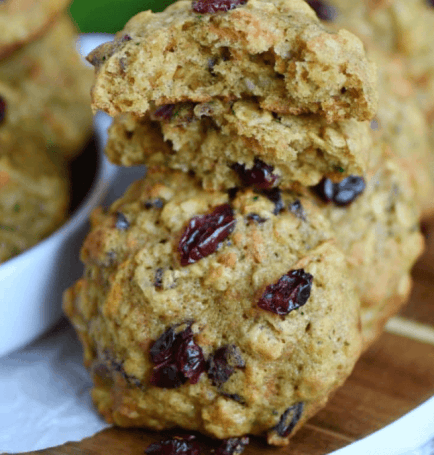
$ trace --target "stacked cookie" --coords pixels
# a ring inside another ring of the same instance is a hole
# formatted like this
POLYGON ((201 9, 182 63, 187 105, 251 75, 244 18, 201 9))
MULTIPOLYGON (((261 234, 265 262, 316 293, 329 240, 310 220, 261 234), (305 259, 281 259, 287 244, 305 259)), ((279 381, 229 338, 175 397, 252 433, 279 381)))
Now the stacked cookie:
POLYGON ((91 72, 81 61, 76 49, 77 30, 65 11, 69 2, 49 0, 28 1, 10 0, 0 5, 0 23, 3 31, 0 40, 0 246, 0 263, 31 247, 58 227, 67 216, 69 203, 69 187, 68 162, 80 152, 91 134, 92 115, 89 106, 89 94, 92 78, 91 72))
MULTIPOLYGON (((81 252, 86 269, 84 277, 65 293, 64 308, 84 344, 84 359, 94 378, 93 400, 107 421, 123 426, 143 426, 159 430, 178 426, 222 439, 250 434, 266 436, 269 443, 282 446, 307 419, 324 406, 330 394, 347 378, 361 352, 379 335, 387 318, 396 312, 408 296, 411 282, 409 271, 423 247, 418 224, 423 183, 408 173, 393 148, 410 139, 404 131, 399 141, 390 132, 401 119, 397 113, 386 119, 390 127, 379 130, 376 116, 378 96, 375 65, 367 59, 362 42, 349 32, 327 30, 304 0, 180 0, 161 13, 143 12, 132 18, 115 40, 96 49, 87 59, 96 67, 96 79, 92 92, 94 109, 101 109, 114 116, 105 153, 119 165, 147 164, 149 173, 106 211, 100 209, 93 214, 92 229, 81 252)), ((384 102, 401 104, 392 94, 382 94, 384 102)), ((386 71, 379 73, 386 86, 392 76, 386 71)), ((427 153, 422 139, 419 153, 427 153)))

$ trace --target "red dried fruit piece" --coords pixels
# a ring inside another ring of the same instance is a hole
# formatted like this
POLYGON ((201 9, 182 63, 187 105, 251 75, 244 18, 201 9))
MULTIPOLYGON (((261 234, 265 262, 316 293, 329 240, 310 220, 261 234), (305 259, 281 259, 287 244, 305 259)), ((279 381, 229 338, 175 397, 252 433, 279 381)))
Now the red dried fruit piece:
POLYGON ((0 124, 4 121, 6 114, 6 103, 5 99, 1 96, 0 97, 0 124))
POLYGON ((193 340, 193 333, 191 329, 192 322, 188 322, 186 329, 177 333, 176 330, 180 325, 176 325, 166 330, 154 343, 151 347, 150 352, 151 359, 155 366, 151 378, 151 384, 161 388, 177 388, 189 380, 193 384, 197 383, 201 375, 205 370, 206 364, 202 350, 193 340))
POLYGON ((332 21, 337 17, 337 12, 335 8, 324 1, 318 0, 305 0, 309 5, 315 12, 320 20, 327 21, 332 21))
POLYGON ((236 222, 234 218, 233 212, 228 203, 215 208, 212 213, 194 217, 190 221, 179 242, 178 249, 180 256, 180 262, 183 267, 192 264, 216 251, 222 241, 228 237, 232 233, 235 228, 236 222))
POLYGON ((362 177, 354 176, 350 176, 338 183, 334 183, 329 179, 325 178, 317 185, 312 189, 326 202, 332 202, 338 206, 346 206, 350 204, 365 190, 366 186, 364 179, 362 177))
POLYGON ((283 413, 279 422, 273 429, 279 436, 284 437, 288 437, 302 416, 304 405, 302 402, 296 404, 289 408, 283 413))
POLYGON ((278 176, 272 173, 274 169, 274 167, 265 163, 259 159, 255 158, 254 165, 251 169, 246 169, 245 165, 238 163, 233 164, 231 167, 238 175, 241 181, 244 186, 250 186, 254 187, 258 189, 269 189, 273 187, 276 183, 278 179, 278 176))
POLYGON ((148 446, 144 452, 148 455, 200 455, 200 448, 194 437, 188 437, 186 438, 176 438, 164 440, 158 443, 154 443, 148 446))
POLYGON ((258 302, 258 306, 263 309, 279 315, 287 315, 292 311, 304 305, 307 301, 310 295, 313 277, 311 274, 307 273, 302 269, 297 269, 289 272, 281 277, 277 283, 268 286, 258 302))
POLYGON ((216 449, 215 454, 218 455, 237 455, 241 454, 249 443, 249 437, 246 436, 241 438, 232 438, 224 440, 220 446, 216 449))
POLYGON ((167 105, 163 105, 156 109, 152 115, 152 118, 159 121, 170 121, 172 117, 174 110, 176 106, 175 104, 169 104, 167 105))
POLYGON ((244 368, 245 364, 242 358, 240 350, 234 345, 228 345, 220 348, 212 355, 208 361, 207 373, 213 384, 215 386, 219 387, 229 379, 234 372, 236 368, 244 368))
POLYGON ((195 0, 192 4, 193 11, 202 14, 211 14, 219 12, 226 12, 247 3, 247 0, 195 0))

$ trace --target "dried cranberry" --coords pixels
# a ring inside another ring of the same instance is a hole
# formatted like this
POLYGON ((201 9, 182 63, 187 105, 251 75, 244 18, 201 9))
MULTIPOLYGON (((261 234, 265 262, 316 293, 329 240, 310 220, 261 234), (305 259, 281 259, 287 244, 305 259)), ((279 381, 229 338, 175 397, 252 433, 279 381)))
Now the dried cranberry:
POLYGON ((1 96, 0 97, 0 124, 4 121, 6 114, 6 103, 5 99, 1 96))
POLYGON ((434 0, 427 0, 428 5, 432 7, 434 7, 434 0))
POLYGON ((313 277, 311 274, 307 273, 302 269, 293 270, 282 276, 277 283, 268 286, 258 302, 258 306, 263 309, 279 315, 287 315, 292 311, 304 305, 307 301, 310 295, 313 277))
POLYGON ((337 14, 336 9, 332 6, 321 0, 306 0, 309 5, 315 12, 320 20, 327 21, 332 21, 336 18, 337 14))
POLYGON ((201 14, 205 14, 209 13, 211 14, 219 12, 226 12, 247 3, 247 0, 197 0, 192 2, 193 11, 201 14))
POLYGON ((289 436, 292 431, 297 423, 300 419, 302 415, 304 406, 302 402, 300 402, 289 408, 284 412, 279 421, 277 425, 273 428, 279 436, 284 437, 289 436))
POLYGON ((167 105, 163 105, 156 109, 152 115, 153 119, 161 121, 170 121, 172 117, 174 110, 176 106, 175 104, 169 104, 167 105))
POLYGON ((306 221, 306 214, 302 205, 300 201, 298 199, 291 204, 290 203, 289 208, 290 212, 294 214, 295 216, 304 221, 306 221))
POLYGON ((191 329, 191 322, 188 322, 186 329, 177 333, 176 329, 180 326, 178 325, 169 328, 157 339, 151 347, 150 352, 151 359, 155 366, 151 378, 151 384, 163 388, 177 388, 189 380, 193 384, 197 383, 206 366, 202 350, 193 340, 193 333, 191 329))
POLYGON ((255 213, 251 213, 247 215, 247 220, 250 221, 260 224, 265 223, 263 222, 267 221, 266 219, 259 216, 259 215, 255 213))
POLYGON ((214 386, 220 386, 227 381, 234 372, 236 368, 244 368, 245 364, 240 351, 235 345, 228 345, 220 348, 208 359, 207 373, 214 386))
POLYGON ((272 173, 274 169, 273 167, 256 158, 254 162, 254 166, 250 169, 246 169, 245 164, 236 163, 231 166, 233 170, 237 173, 241 181, 244 186, 250 186, 254 187, 258 189, 268 189, 273 187, 276 183, 278 179, 278 176, 272 173))
POLYGON ((192 264, 216 251, 222 241, 228 237, 232 233, 235 228, 236 222, 234 218, 233 212, 228 203, 215 208, 212 213, 194 217, 190 221, 180 240, 178 248, 181 257, 180 260, 182 266, 186 266, 192 264))
POLYGON ((200 448, 197 442, 192 438, 173 438, 149 445, 145 451, 146 455, 200 455, 200 448))
POLYGON ((275 207, 273 211, 273 215, 278 215, 284 208, 284 204, 282 199, 281 192, 279 188, 273 188, 269 190, 264 190, 259 193, 263 195, 266 197, 272 202, 274 203, 275 207))
POLYGON ((332 202, 338 206, 346 206, 352 203, 365 189, 366 185, 364 180, 362 177, 354 176, 350 176, 338 183, 333 183, 330 179, 324 178, 319 184, 314 187, 314 191, 326 202, 332 202))
POLYGON ((130 224, 128 220, 123 213, 119 212, 117 212, 116 215, 116 228, 120 230, 127 230, 130 226, 130 224))
POLYGON ((249 437, 246 436, 241 438, 232 438, 224 440, 220 446, 216 449, 215 454, 218 455, 237 455, 241 454, 249 443, 249 437))

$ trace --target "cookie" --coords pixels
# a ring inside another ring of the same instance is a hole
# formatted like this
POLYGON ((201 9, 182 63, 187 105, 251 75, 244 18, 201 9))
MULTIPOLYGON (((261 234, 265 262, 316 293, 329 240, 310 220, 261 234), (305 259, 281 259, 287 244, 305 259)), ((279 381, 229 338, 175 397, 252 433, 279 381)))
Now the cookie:
POLYGON ((429 126, 426 118, 416 98, 416 89, 407 76, 405 60, 398 56, 390 57, 376 49, 369 48, 369 55, 378 63, 382 61, 382 66, 378 65, 379 83, 379 94, 380 100, 378 112, 372 126, 376 136, 388 144, 392 152, 409 174, 415 191, 415 198, 418 203, 424 217, 430 216, 434 211, 434 202, 432 196, 434 192, 434 157, 429 138, 429 126))
POLYGON ((45 149, 44 141, 40 138, 26 136, 20 131, 0 133, 0 264, 33 246, 60 226, 67 216, 69 197, 69 185, 67 173, 61 163, 55 161, 45 149))
POLYGON ((93 108, 102 110, 112 115, 128 112, 143 116, 154 106, 188 101, 202 103, 218 98, 225 101, 250 98, 257 99, 261 108, 281 114, 318 113, 330 122, 346 118, 369 121, 375 113, 377 102, 375 67, 365 57, 363 46, 359 39, 345 30, 329 33, 321 24, 314 13, 303 0, 256 0, 224 2, 182 0, 170 5, 163 13, 142 12, 132 18, 112 42, 104 44, 89 54, 88 59, 96 68, 96 80, 92 92, 93 108))
POLYGON ((158 430, 174 427, 196 430, 220 439, 248 434, 265 435, 270 444, 283 445, 306 420, 324 405, 328 397, 348 376, 360 352, 361 345, 359 303, 346 272, 346 260, 335 244, 327 221, 308 200, 305 204, 289 192, 240 190, 236 192, 206 192, 193 177, 181 172, 151 169, 146 178, 133 184, 122 198, 114 203, 107 212, 100 210, 93 214, 92 229, 83 246, 81 256, 85 264, 85 275, 64 295, 64 309, 77 331, 84 348, 84 360, 94 379, 92 396, 98 409, 109 422, 126 427, 138 426, 158 430))
POLYGON ((362 175, 366 169, 371 144, 370 140, 369 123, 345 120, 329 124, 319 116, 274 115, 262 109, 253 101, 237 101, 233 103, 225 103, 218 99, 207 103, 184 103, 164 106, 152 111, 150 117, 137 118, 131 114, 123 114, 116 117, 109 131, 109 138, 106 148, 106 154, 113 163, 122 165, 151 164, 165 164, 171 168, 192 171, 203 181, 204 188, 208 190, 220 190, 240 186, 245 179, 254 179, 256 186, 263 188, 279 187, 288 189, 295 181, 305 185, 315 185, 325 176, 340 175, 344 177, 353 174, 362 175))
POLYGON ((358 178, 338 184, 326 181, 311 190, 323 212, 323 214, 330 222, 338 243, 348 260, 348 270, 354 281, 361 301, 362 328, 365 349, 380 335, 386 320, 398 312, 402 305, 407 301, 411 287, 411 269, 423 249, 424 243, 419 227, 419 211, 411 178, 392 152, 390 146, 383 141, 377 141, 373 149, 370 169, 363 182, 358 178))
POLYGON ((54 26, 40 39, 24 47, 0 63, 0 97, 4 106, 2 119, 0 123, 0 130, 20 128, 25 134, 42 134, 48 146, 68 159, 79 153, 91 133, 92 123, 92 114, 89 106, 90 100, 89 94, 92 81, 92 70, 85 66, 76 50, 77 31, 70 18, 63 15, 54 26))
MULTIPOLYGON (((430 0, 393 0, 383 1, 361 0, 354 2, 349 2, 345 0, 313 0, 309 1, 326 25, 332 25, 337 29, 343 26, 354 33, 362 39, 366 45, 379 47, 393 57, 397 55, 403 59, 403 65, 408 77, 413 84, 414 95, 427 117, 429 128, 434 132, 434 40, 430 37, 434 26, 434 3, 430 0)), ((434 143, 430 143, 431 149, 434 143)))
POLYGON ((0 3, 0 30, 2 30, 0 38, 0 60, 24 44, 43 34, 52 21, 65 10, 70 2, 69 0, 5 0, 0 3))

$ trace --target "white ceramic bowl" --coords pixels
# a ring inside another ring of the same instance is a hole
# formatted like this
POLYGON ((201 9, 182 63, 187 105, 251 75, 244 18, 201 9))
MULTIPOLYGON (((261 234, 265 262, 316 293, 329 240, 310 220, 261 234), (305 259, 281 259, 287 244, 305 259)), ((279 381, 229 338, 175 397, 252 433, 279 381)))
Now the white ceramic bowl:
MULTIPOLYGON (((94 121, 98 150, 97 171, 90 191, 66 223, 47 238, 23 253, 0 265, 0 357, 30 342, 44 332, 58 320, 62 313, 61 304, 63 291, 75 281, 82 273, 82 266, 79 260, 79 250, 88 227, 87 222, 90 213, 101 201, 106 194, 117 172, 117 168, 107 162, 102 151, 106 138, 106 131, 111 119, 103 114, 98 114, 94 121)), ((83 56, 101 43, 110 39, 109 35, 93 35, 80 38, 79 47, 83 56)))

